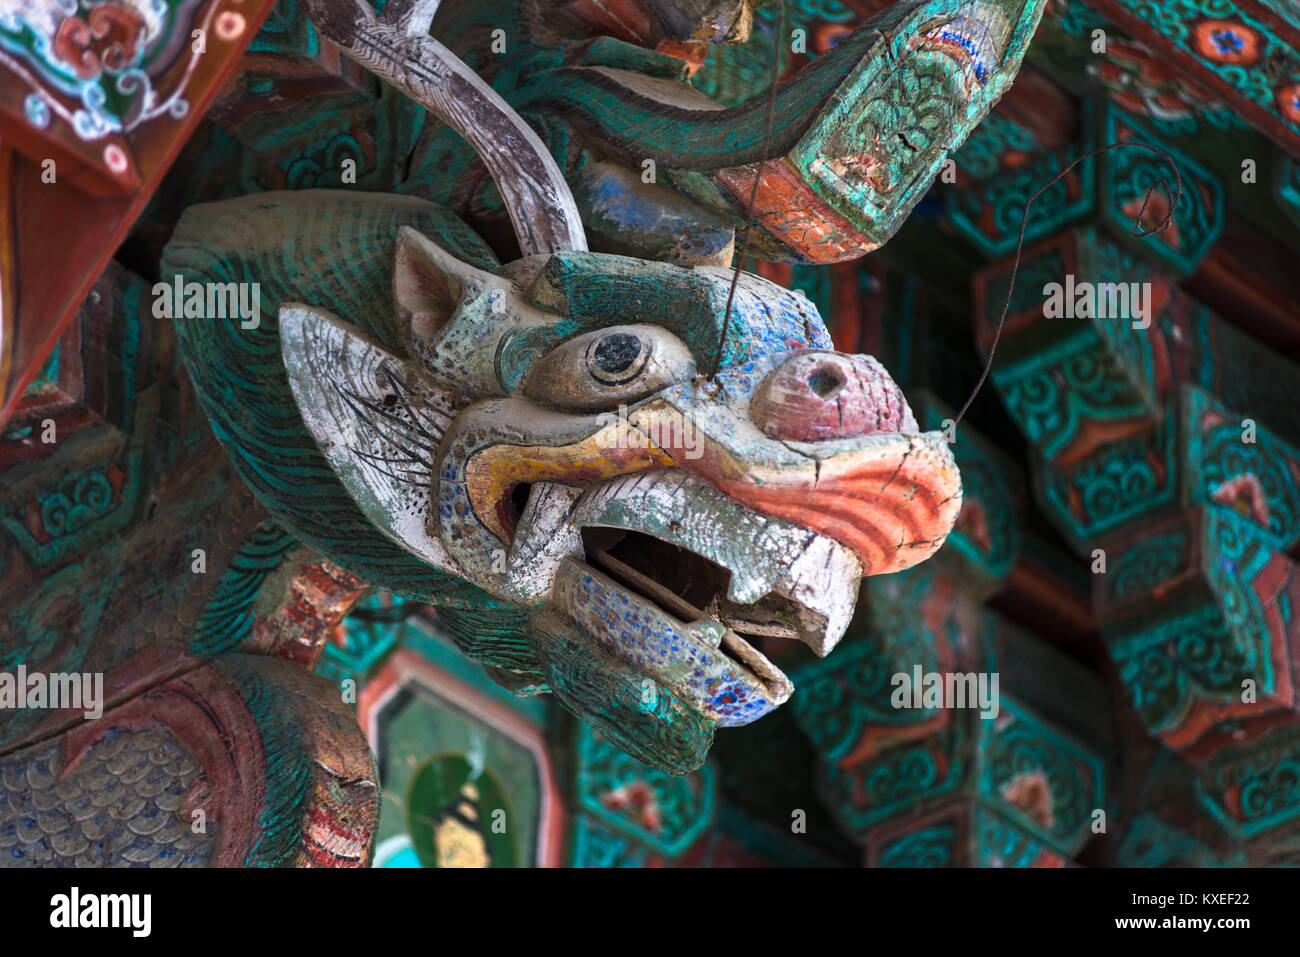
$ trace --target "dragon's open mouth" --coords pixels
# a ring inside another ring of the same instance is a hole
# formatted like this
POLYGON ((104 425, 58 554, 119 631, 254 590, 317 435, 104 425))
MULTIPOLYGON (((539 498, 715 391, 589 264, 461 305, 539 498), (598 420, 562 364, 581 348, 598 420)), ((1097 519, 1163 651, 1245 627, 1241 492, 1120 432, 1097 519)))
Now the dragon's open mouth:
POLYGON ((748 640, 774 637, 798 639, 799 633, 793 622, 795 603, 771 593, 757 602, 739 604, 726 598, 731 575, 728 570, 689 550, 640 532, 593 527, 584 530, 583 541, 588 558, 604 571, 671 613, 688 622, 709 616, 748 640))
POLYGON ((819 533, 748 509, 684 470, 671 469, 623 476, 590 489, 574 506, 571 521, 580 529, 585 560, 567 558, 557 577, 556 603, 577 626, 643 672, 670 687, 723 725, 746 724, 782 704, 794 690, 790 680, 759 649, 767 640, 800 640, 822 655, 837 643, 852 613, 862 566, 847 549, 819 533))
POLYGON ((672 596, 662 586, 603 552, 590 564, 568 559, 557 577, 557 602, 583 631, 648 676, 660 682, 722 726, 747 724, 785 703, 794 689, 788 677, 745 639, 724 625, 717 616, 707 614, 672 596), (610 566, 618 568, 616 578, 610 566))
POLYGON ((767 637, 798 638, 792 602, 772 593, 757 602, 739 605, 726 597, 731 576, 730 571, 685 548, 636 531, 597 527, 584 528, 582 538, 588 562, 624 587, 637 594, 697 633, 717 639, 716 650, 767 685, 774 695, 788 695, 788 678, 754 646, 767 637))

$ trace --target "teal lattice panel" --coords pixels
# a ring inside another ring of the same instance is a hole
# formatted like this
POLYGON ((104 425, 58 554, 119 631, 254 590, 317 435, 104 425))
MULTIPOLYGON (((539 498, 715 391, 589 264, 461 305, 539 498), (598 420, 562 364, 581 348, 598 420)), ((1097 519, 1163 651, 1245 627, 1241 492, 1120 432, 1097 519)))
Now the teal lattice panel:
POLYGON ((1300 450, 1252 417, 1232 410, 1208 393, 1192 385, 1180 385, 1162 421, 1152 429, 1102 445, 1086 457, 1061 466, 1038 462, 1033 474, 1039 502, 1079 555, 1087 556, 1133 526, 1164 518, 1189 505, 1224 505, 1258 525, 1273 548, 1286 552, 1300 542, 1300 450))
MULTIPOLYGON (((817 750, 819 793, 832 818, 854 841, 871 843, 867 836, 899 819, 914 820, 920 809, 978 800, 1010 820, 1028 838, 1068 858, 1089 839, 1092 811, 1103 806, 1105 778, 1100 737, 1085 742, 1055 718, 1043 718, 1042 702, 1051 705, 1063 692, 1050 688, 1031 703, 1019 694, 1048 673, 1067 675, 1076 697, 1091 699, 1088 678, 1076 675, 1053 651, 1030 637, 1009 632, 940 566, 934 564, 869 581, 849 638, 834 656, 795 672, 794 719, 817 750), (1006 678, 986 701, 898 698, 899 677, 934 673, 1006 678)), ((1086 708, 1069 719, 1072 726, 1086 726, 1094 715, 1086 708)))
MULTIPOLYGON (((1030 197, 1074 159, 1094 149, 1092 106, 1085 101, 1083 108, 1083 138, 1069 156, 1055 153, 1036 155, 1022 165, 995 174, 966 189, 946 189, 943 195, 947 218, 982 254, 991 259, 1013 252, 1018 241, 1022 220, 1026 223, 1025 242, 1032 243, 1086 218, 1095 210, 1097 199, 1097 165, 1095 159, 1086 159, 1034 202, 1025 221, 1025 208, 1030 197)), ((974 148, 977 167, 983 146, 980 137, 994 135, 976 133, 974 141, 956 155, 959 163, 965 150, 974 148)))
POLYGON ((1256 525, 1272 548, 1286 553, 1300 543, 1300 450, 1251 417, 1233 411, 1202 390, 1188 386, 1183 390, 1181 408, 1184 497, 1186 501, 1226 506, 1256 525))
POLYGON ((977 181, 990 180, 1006 167, 1020 165, 1031 157, 1042 152, 1043 148, 1032 131, 1003 113, 994 111, 990 113, 968 138, 964 145, 952 156, 963 173, 977 181))
POLYGON ((892 706, 890 676, 920 665, 924 673, 958 670, 971 656, 976 636, 954 612, 957 593, 949 580, 940 580, 929 563, 894 575, 869 578, 864 582, 859 614, 834 654, 795 671, 791 676, 800 692, 790 700, 794 719, 825 761, 839 764, 878 754, 896 742, 916 739, 947 725, 951 714, 938 708, 897 709, 892 706))
POLYGON ((1149 732, 1194 761, 1203 761, 1226 745, 1240 743, 1280 724, 1295 724, 1297 708, 1293 652, 1299 628, 1293 612, 1300 593, 1292 560, 1271 548, 1265 534, 1253 522, 1229 508, 1214 506, 1191 510, 1165 522, 1148 525, 1130 539, 1115 543, 1106 573, 1095 576, 1094 605, 1121 678, 1149 732))
POLYGON ((1224 192, 1216 177, 1195 159, 1157 134, 1149 123, 1104 100, 1095 105, 1089 99, 1082 110, 1083 136, 1069 155, 1043 154, 980 182, 977 188, 947 190, 944 195, 947 213, 954 226, 988 257, 1000 257, 1015 250, 1023 219, 1027 244, 1072 225, 1083 227, 1105 225, 1113 238, 1172 274, 1182 275, 1193 271, 1215 242, 1223 226, 1224 192), (1145 143, 1168 155, 1138 147, 1114 149, 1085 160, 1033 202, 1025 218, 1025 206, 1032 195, 1076 159, 1102 146, 1125 142, 1145 143), (1148 231, 1169 214, 1178 178, 1182 187, 1172 227, 1140 238, 1132 236, 1135 222, 1148 231))
POLYGON ((1105 807, 1106 774, 1101 756, 1078 742, 1068 732, 1041 719, 1003 692, 999 717, 987 720, 972 710, 956 712, 950 725, 934 735, 884 751, 878 758, 849 767, 831 763, 822 766, 823 796, 844 830, 860 841, 867 841, 874 828, 894 819, 913 819, 918 810, 956 799, 991 807, 1029 841, 1070 858, 1091 838, 1094 812, 1105 807))
POLYGON ((1151 520, 1170 513, 1179 507, 1179 484, 1180 466, 1175 439, 1176 425, 1169 414, 1156 427, 1100 446, 1094 453, 1068 465, 1051 466, 1038 459, 1034 471, 1035 487, 1038 501, 1078 555, 1091 557, 1092 551, 1136 522, 1151 520))
POLYGON ((1146 123, 1110 104, 1104 111, 1101 141, 1105 144, 1131 142, 1150 144, 1167 153, 1177 167, 1176 175, 1168 159, 1148 149, 1134 148, 1111 150, 1101 155, 1099 210, 1115 236, 1128 244, 1136 254, 1151 257, 1164 268, 1181 276, 1193 271, 1216 241, 1223 227, 1224 193, 1216 177, 1196 160, 1157 135, 1146 123), (1150 230, 1170 214, 1176 179, 1182 183, 1171 227, 1142 237, 1133 237, 1134 223, 1140 223, 1139 231, 1150 230))
MULTIPOLYGON (((717 798, 715 775, 709 764, 684 776, 673 776, 653 769, 622 751, 584 724, 578 726, 575 739, 577 764, 575 790, 577 805, 593 826, 578 833, 573 851, 578 861, 620 859, 629 854, 634 862, 641 853, 639 847, 668 860, 679 856, 705 832, 713 820, 717 798)), ((615 866, 608 862, 590 866, 615 866)))
MULTIPOLYGON (((1033 842, 1073 857, 1091 837, 1094 812, 1105 807, 1105 770, 1101 756, 1074 739, 1069 732, 1042 719, 1032 709, 1004 694, 998 719, 979 721, 981 765, 978 792, 981 800, 996 808, 1015 830, 1031 837, 1033 842)), ((991 845, 1001 848, 1003 840, 994 840, 991 845)))
POLYGON ((1199 769, 1163 749, 1137 761, 1139 786, 1131 811, 1117 819, 1120 840, 1115 857, 1116 865, 1128 867, 1200 867, 1293 866, 1300 861, 1300 807, 1295 786, 1296 729, 1282 727, 1255 741, 1222 751, 1199 769))
POLYGON ((865 865, 875 867, 1000 867, 1035 868, 1071 866, 1068 859, 997 811, 978 802, 961 801, 953 803, 931 814, 878 829, 868 835, 865 865))
POLYGON ((1300 730, 1292 726, 1274 730, 1252 745, 1223 751, 1209 762, 1196 787, 1197 799, 1237 842, 1255 839, 1264 845, 1275 863, 1300 863, 1300 745, 1300 730))
MULTIPOLYGON (((1075 541, 1092 541, 1097 534, 1112 532, 1141 511, 1154 515, 1179 486, 1170 467, 1172 432, 1166 407, 1182 384, 1193 385, 1221 398, 1230 410, 1266 422, 1285 439, 1295 444, 1300 427, 1287 412, 1300 385, 1300 368, 1218 318, 1176 286, 1172 278, 1093 230, 1072 231, 1027 251, 992 376, 1009 412, 1046 465, 1072 473, 1040 480, 1047 502, 1061 514, 1059 523, 1075 541), (1120 475, 1137 482, 1121 501, 1110 498, 1106 489, 1120 475), (1088 502, 1094 481, 1100 489, 1098 501, 1088 502)), ((986 349, 1005 298, 1009 262, 1004 262, 976 276, 978 339, 986 349)))

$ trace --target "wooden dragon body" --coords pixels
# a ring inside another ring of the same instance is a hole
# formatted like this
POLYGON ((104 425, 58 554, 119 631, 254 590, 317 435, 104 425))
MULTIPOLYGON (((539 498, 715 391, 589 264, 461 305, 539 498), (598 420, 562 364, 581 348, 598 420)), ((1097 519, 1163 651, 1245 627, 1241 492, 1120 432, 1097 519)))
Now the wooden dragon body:
MULTIPOLYGON (((309 14, 325 38, 436 114, 399 193, 328 190, 264 193, 189 208, 162 258, 163 283, 257 283, 261 321, 252 327, 181 311, 173 322, 190 381, 214 434, 260 509, 338 574, 437 606, 442 627, 501 684, 519 694, 547 693, 629 753, 675 775, 700 767, 718 727, 745 725, 783 704, 794 688, 759 648, 766 640, 797 640, 825 656, 845 631, 862 577, 903 570, 933 555, 952 528, 961 504, 961 481, 943 433, 921 432, 900 390, 872 357, 838 353, 810 301, 752 273, 731 271, 732 241, 703 256, 665 254, 655 230, 638 231, 600 211, 664 206, 743 232, 754 197, 753 251, 762 257, 823 262, 855 257, 885 242, 1017 72, 1043 0, 903 0, 778 90, 770 138, 760 104, 719 110, 627 43, 595 41, 576 51, 551 28, 544 4, 439 4, 425 0, 389 0, 382 14, 346 0, 311 0, 309 14), (477 24, 498 16, 528 27, 526 42, 493 69, 469 54, 477 24), (662 176, 647 194, 627 178, 650 158, 662 176), (433 38, 443 24, 484 79, 433 38), (502 240, 492 218, 511 221, 514 239, 502 240)), ((743 39, 746 4, 646 3, 666 41, 743 39)), ((369 827, 361 813, 348 831, 355 860, 369 827)), ((209 859, 238 862, 234 844, 209 859)))
POLYGON ((873 359, 836 353, 815 310, 803 297, 752 275, 741 275, 727 323, 730 271, 707 267, 692 269, 588 252, 540 253, 497 268, 484 247, 460 247, 449 214, 417 199, 311 192, 257 197, 192 210, 182 221, 167 256, 168 271, 219 282, 262 280, 262 299, 276 308, 255 331, 196 318, 176 322, 198 394, 245 481, 288 530, 360 578, 417 598, 482 611, 465 619, 461 646, 512 686, 551 690, 569 708, 648 761, 683 772, 702 762, 715 727, 748 723, 785 701, 792 689, 784 675, 744 639, 767 633, 796 638, 825 655, 847 626, 862 575, 903 570, 941 545, 960 507, 960 482, 942 433, 919 433, 900 391, 873 359), (327 287, 300 285, 297 258, 346 260, 345 270, 327 287), (706 374, 723 348, 716 377, 706 374))
MULTIPOLYGON (((1045 5, 1037 0, 899 0, 781 85, 771 105, 765 96, 724 108, 685 82, 689 64, 638 44, 676 51, 685 40, 734 43, 747 37, 747 21, 734 2, 690 5, 697 18, 650 17, 638 27, 619 20, 624 41, 608 35, 583 43, 563 33, 575 10, 600 5, 574 2, 561 10, 541 2, 458 0, 441 5, 433 33, 442 38, 536 127, 579 200, 594 248, 683 263, 730 263, 732 237, 749 225, 751 201, 758 228, 750 238, 750 250, 764 260, 825 263, 856 259, 890 239, 928 189, 945 162, 1013 82, 1045 5), (492 29, 512 20, 521 26, 504 51, 494 52, 492 29)), ((506 213, 493 182, 454 128, 434 124, 424 131, 403 189, 447 205, 489 236, 497 237, 506 213)))
MULTIPOLYGON (((427 104, 472 145, 507 204, 523 256, 504 265, 448 212, 414 197, 322 193, 272 194, 190 209, 175 232, 163 277, 260 284, 265 322, 253 331, 196 317, 178 319, 178 333, 200 398, 245 480, 289 531, 362 579, 429 602, 461 605, 457 639, 508 688, 550 694, 642 760, 679 774, 700 766, 717 727, 748 724, 787 700, 793 685, 756 647, 758 638, 790 637, 826 655, 847 627, 861 576, 901 571, 941 546, 961 506, 960 480, 943 434, 920 432, 898 387, 871 357, 837 354, 814 307, 804 298, 752 274, 588 251, 579 207, 569 193, 563 159, 544 151, 514 108, 558 112, 560 91, 586 110, 561 114, 606 145, 632 135, 653 156, 721 186, 778 170, 810 198, 800 216, 853 217, 857 255, 885 240, 1014 72, 1042 5, 900 3, 783 88, 776 98, 777 132, 765 143, 756 106, 723 111, 668 104, 659 127, 613 132, 628 111, 596 95, 645 99, 642 81, 602 66, 537 71, 499 96, 427 32, 436 3, 390 4, 384 13, 323 0, 308 5, 320 30, 358 61, 427 104), (320 264, 347 264, 322 284, 320 264)), ((767 248, 785 235, 761 216, 767 248)))

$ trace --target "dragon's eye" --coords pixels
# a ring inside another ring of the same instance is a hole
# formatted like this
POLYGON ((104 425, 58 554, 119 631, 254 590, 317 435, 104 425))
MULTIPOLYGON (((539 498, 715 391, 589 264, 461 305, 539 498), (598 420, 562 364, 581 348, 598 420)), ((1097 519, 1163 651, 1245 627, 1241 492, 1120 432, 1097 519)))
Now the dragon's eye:
POLYGON ((591 377, 604 386, 620 386, 632 381, 641 374, 653 351, 652 345, 644 342, 635 334, 620 331, 602 334, 591 342, 587 350, 587 368, 591 377))
POLYGON ((635 401, 689 378, 695 370, 689 349, 675 336, 658 327, 646 325, 629 325, 601 329, 575 338, 558 346, 537 362, 526 382, 524 392, 529 398, 558 408, 580 411, 609 409, 622 402, 635 401))

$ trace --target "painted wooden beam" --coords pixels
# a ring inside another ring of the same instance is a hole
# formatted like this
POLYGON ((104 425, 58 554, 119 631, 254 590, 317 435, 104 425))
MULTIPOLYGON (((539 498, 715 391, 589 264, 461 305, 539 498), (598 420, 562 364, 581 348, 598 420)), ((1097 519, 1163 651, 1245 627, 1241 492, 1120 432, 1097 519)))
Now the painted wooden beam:
POLYGON ((152 102, 146 109, 132 97, 116 102, 121 113, 91 111, 87 105, 117 80, 120 70, 106 60, 110 38, 135 62, 143 55, 143 22, 127 6, 105 2, 90 3, 84 32, 77 30, 78 17, 36 13, 43 5, 31 5, 33 21, 23 27, 44 40, 38 48, 27 48, 20 34, 0 33, 0 261, 0 424, 6 420, 115 250, 119 246, 223 84, 238 68, 240 56, 275 0, 206 0, 198 5, 169 2, 159 32, 146 41, 173 59, 156 89, 147 91, 152 102))

